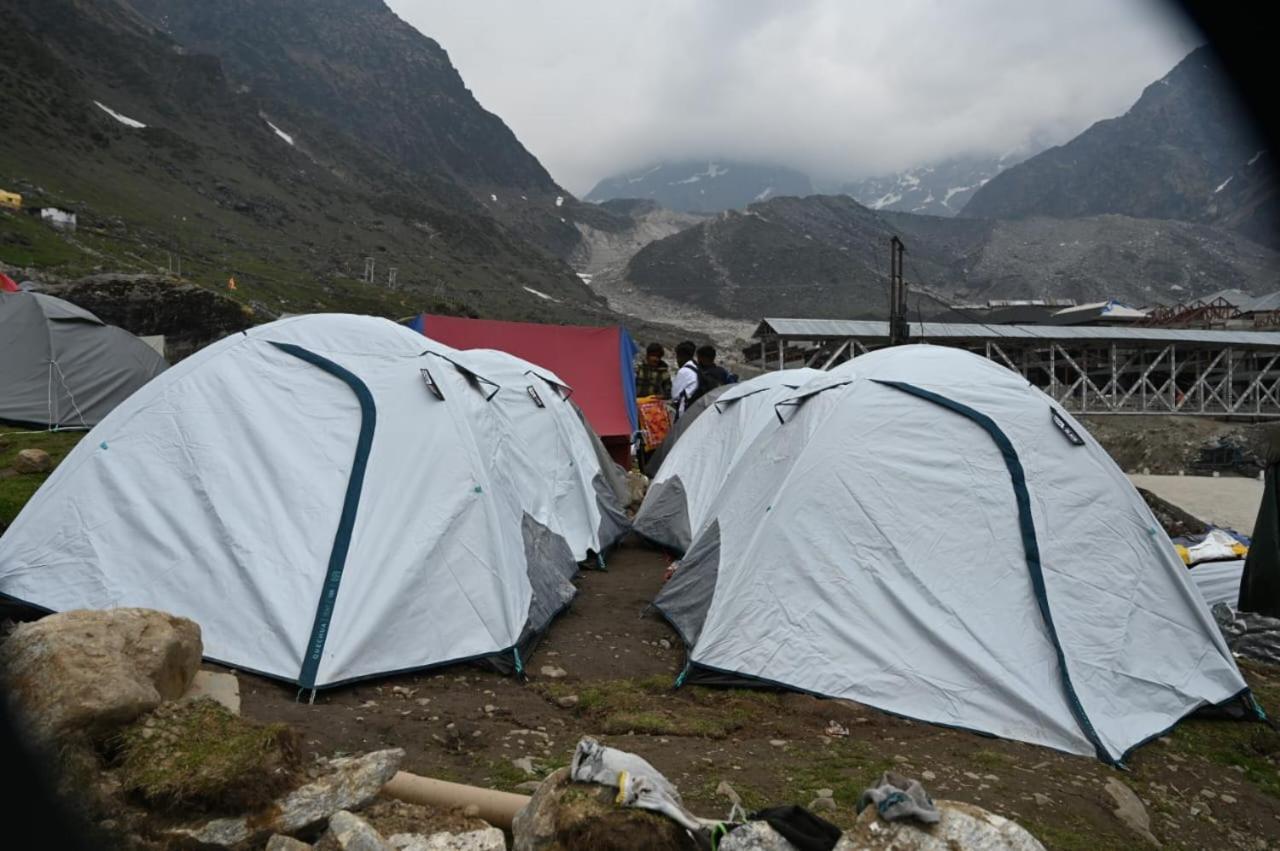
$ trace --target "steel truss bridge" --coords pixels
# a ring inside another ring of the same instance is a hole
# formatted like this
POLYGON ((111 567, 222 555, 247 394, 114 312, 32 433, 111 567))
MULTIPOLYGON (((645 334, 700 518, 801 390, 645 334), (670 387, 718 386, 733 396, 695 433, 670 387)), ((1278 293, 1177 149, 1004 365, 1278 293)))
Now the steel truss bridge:
MULTIPOLYGON (((1280 332, 1077 326, 1072 327, 931 323, 911 323, 910 342, 952 346, 977 353, 1022 375, 1073 413, 1205 416, 1240 416, 1280 418, 1280 332)), ((889 344, 889 331, 887 322, 764 318, 746 355, 767 370, 804 366, 826 369, 889 344)))

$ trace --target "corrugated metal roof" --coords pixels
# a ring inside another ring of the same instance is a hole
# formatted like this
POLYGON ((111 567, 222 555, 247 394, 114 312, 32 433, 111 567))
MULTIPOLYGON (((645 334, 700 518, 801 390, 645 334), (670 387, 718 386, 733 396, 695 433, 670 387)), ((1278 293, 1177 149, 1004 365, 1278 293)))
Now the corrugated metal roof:
MULTIPOLYGON (((1270 332, 1079 326, 988 325, 973 323, 927 323, 911 322, 910 337, 917 342, 932 339, 1068 339, 1124 342, 1142 340, 1159 343, 1177 343, 1280 348, 1280 332, 1270 332)), ((812 339, 855 337, 860 338, 888 338, 888 322, 879 321, 785 318, 764 318, 754 333, 755 338, 777 336, 812 339)))
POLYGON ((1225 289, 1207 295, 1198 300, 1208 303, 1220 298, 1236 307, 1243 313, 1265 312, 1280 309, 1280 291, 1255 296, 1236 289, 1225 289))

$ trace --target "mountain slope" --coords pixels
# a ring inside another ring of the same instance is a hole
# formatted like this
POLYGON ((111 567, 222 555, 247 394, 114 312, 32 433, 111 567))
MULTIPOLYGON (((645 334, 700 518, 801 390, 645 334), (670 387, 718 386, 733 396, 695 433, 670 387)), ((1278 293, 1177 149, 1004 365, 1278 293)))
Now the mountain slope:
POLYGON ((1022 218, 1031 216, 1074 217, 1109 213, 1225 225, 1278 248, 1276 179, 1271 161, 1234 98, 1231 84, 1208 46, 1192 52, 1165 77, 1149 86, 1130 110, 1122 116, 1098 122, 1069 143, 1048 150, 1000 174, 975 193, 962 212, 965 217, 1022 218))
POLYGON ((57 237, 25 216, 6 216, 0 226, 0 260, 69 274, 104 269, 155 272, 180 262, 185 277, 222 289, 231 276, 239 282, 235 297, 270 312, 340 307, 401 316, 433 301, 457 303, 510 318, 589 318, 603 315, 603 305, 563 263, 510 232, 451 176, 414 171, 315 115, 227 81, 218 58, 197 53, 152 28, 133 6, 114 0, 11 0, 0 8, 0 27, 21 62, 0 64, 0 109, 7 131, 0 135, 0 186, 22 190, 30 202, 52 201, 80 210, 82 230, 73 237, 57 237), (374 258, 379 285, 359 282, 366 257, 374 258), (384 286, 390 266, 398 268, 398 290, 384 286))
POLYGON ((724 160, 663 163, 601 180, 584 199, 595 202, 627 198, 648 199, 667 209, 679 212, 712 213, 730 209, 742 209, 751 203, 773 197, 811 194, 813 190, 809 177, 799 172, 781 167, 724 160))
POLYGON ((997 157, 957 157, 932 165, 909 169, 893 175, 846 183, 836 188, 835 192, 848 195, 870 209, 917 213, 926 215, 951 216, 958 214, 975 192, 1005 169, 1026 158, 1023 154, 1012 153, 997 157))
MULTIPOLYGON (((218 56, 230 80, 264 101, 273 113, 325 123, 417 175, 448 179, 467 189, 486 211, 522 236, 565 258, 579 242, 573 222, 579 203, 560 187, 499 117, 485 110, 468 90, 442 46, 397 17, 381 0, 210 0, 194 3, 183 0, 128 0, 141 15, 192 51, 218 56)), ((598 220, 599 212, 587 210, 585 216, 598 220)))
MULTIPOLYGON (((1173 301, 1227 286, 1253 291, 1272 289, 1280 267, 1280 255, 1227 230, 1194 224, 1104 215, 1067 221, 1039 218, 1010 221, 936 217, 869 210, 846 196, 813 196, 806 198, 784 198, 753 205, 744 213, 730 212, 644 247, 629 262, 625 275, 630 286, 667 298, 684 299, 722 316, 757 318, 762 316, 883 317, 886 310, 889 237, 897 233, 907 244, 906 275, 909 285, 955 300, 1001 297, 1059 297, 1087 301, 1115 297, 1136 305, 1173 301)), ((937 314, 938 306, 920 298, 919 310, 937 314)))

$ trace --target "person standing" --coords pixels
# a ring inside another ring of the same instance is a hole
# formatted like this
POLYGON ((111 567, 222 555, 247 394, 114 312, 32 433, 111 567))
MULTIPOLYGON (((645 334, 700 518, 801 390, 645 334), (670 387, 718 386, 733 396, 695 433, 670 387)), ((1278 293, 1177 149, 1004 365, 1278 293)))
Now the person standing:
POLYGON ((738 377, 730 372, 724 367, 716 363, 717 351, 712 345, 708 344, 698 348, 696 352, 696 360, 699 371, 700 383, 698 390, 698 395, 702 395, 716 387, 738 382, 738 377))
POLYGON ((670 399, 672 392, 672 380, 668 366, 664 360, 665 350, 661 343, 652 342, 647 346, 644 360, 636 367, 635 380, 637 398, 654 396, 664 399, 670 399))
POLYGON ((672 383, 672 396, 677 418, 682 415, 689 401, 695 398, 700 386, 700 372, 695 357, 697 347, 693 342, 685 340, 676 346, 676 359, 679 367, 672 383))

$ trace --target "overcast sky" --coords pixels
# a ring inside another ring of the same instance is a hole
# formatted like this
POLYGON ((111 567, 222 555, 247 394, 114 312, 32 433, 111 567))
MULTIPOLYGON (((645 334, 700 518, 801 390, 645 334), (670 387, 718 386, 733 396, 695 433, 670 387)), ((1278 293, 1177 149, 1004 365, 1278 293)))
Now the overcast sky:
POLYGON ((441 43, 482 106, 498 114, 563 186, 582 196, 602 177, 664 159, 724 157, 791 165, 821 179, 852 179, 886 173, 963 153, 1000 153, 1037 140, 1060 144, 1098 119, 1123 113, 1147 85, 1162 76, 1201 40, 1165 0, 693 0, 387 0, 401 17, 441 43))

